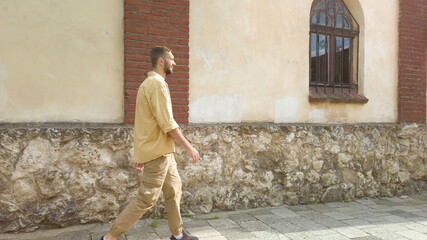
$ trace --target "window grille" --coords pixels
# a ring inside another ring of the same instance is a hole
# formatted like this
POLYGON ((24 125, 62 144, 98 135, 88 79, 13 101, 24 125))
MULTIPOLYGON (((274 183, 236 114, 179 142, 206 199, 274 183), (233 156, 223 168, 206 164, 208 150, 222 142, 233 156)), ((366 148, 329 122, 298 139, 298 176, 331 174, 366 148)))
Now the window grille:
POLYGON ((358 88, 358 44, 359 26, 358 24, 342 0, 318 0, 313 3, 310 16, 310 74, 309 79, 310 91, 329 93, 341 93, 345 92, 357 94, 358 88))

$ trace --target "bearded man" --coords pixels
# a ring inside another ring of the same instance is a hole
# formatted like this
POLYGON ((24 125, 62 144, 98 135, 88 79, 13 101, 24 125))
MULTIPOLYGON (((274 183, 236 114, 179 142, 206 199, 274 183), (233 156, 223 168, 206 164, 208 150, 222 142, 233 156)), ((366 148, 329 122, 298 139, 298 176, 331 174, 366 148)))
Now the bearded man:
POLYGON ((173 117, 171 100, 168 85, 165 80, 166 76, 173 73, 173 69, 176 65, 174 57, 170 49, 166 47, 154 47, 150 55, 153 71, 149 72, 148 76, 140 86, 137 94, 134 133, 134 158, 135 166, 142 174, 138 196, 130 202, 128 206, 121 212, 112 225, 107 235, 103 236, 100 240, 115 240, 122 234, 128 231, 141 217, 145 212, 155 205, 162 190, 164 195, 169 227, 172 234, 170 240, 195 240, 199 238, 187 234, 182 228, 182 221, 180 211, 180 201, 182 193, 182 185, 173 153, 175 152, 175 141, 184 146, 194 165, 199 159, 199 152, 186 140, 173 117))

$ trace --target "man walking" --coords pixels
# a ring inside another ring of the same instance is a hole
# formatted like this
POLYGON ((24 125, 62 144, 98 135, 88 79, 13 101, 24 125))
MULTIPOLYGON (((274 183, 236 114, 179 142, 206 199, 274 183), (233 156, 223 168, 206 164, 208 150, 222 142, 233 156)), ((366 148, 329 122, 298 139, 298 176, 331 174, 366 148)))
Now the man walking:
POLYGON ((168 224, 172 235, 170 240, 197 240, 197 237, 190 236, 182 230, 182 221, 180 213, 181 183, 173 153, 175 152, 175 141, 184 146, 188 154, 192 159, 193 164, 199 160, 199 152, 193 148, 183 135, 173 117, 171 100, 168 86, 165 80, 166 75, 172 74, 175 64, 174 57, 170 49, 166 47, 154 47, 150 54, 153 71, 149 72, 148 76, 140 86, 137 94, 134 133, 134 155, 135 167, 142 172, 142 178, 139 189, 139 193, 119 215, 114 222, 106 236, 100 240, 115 240, 122 234, 128 231, 141 217, 146 211, 156 204, 161 191, 163 191, 168 218, 168 224))

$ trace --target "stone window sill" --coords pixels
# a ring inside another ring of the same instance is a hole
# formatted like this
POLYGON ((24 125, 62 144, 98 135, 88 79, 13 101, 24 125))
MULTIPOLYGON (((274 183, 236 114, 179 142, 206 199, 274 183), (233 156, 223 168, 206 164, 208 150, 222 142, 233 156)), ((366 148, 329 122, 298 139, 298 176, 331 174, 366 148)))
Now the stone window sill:
POLYGON ((322 102, 343 103, 354 103, 363 104, 368 103, 369 99, 363 96, 356 93, 340 92, 335 92, 335 93, 319 91, 318 92, 312 91, 310 91, 309 98, 309 102, 322 102))

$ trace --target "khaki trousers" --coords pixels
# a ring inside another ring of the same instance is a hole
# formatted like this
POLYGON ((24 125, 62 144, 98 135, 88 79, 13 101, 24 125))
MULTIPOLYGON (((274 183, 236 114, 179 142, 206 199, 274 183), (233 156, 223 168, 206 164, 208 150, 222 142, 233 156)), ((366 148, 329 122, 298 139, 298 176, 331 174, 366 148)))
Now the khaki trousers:
POLYGON ((127 206, 119 215, 114 222, 109 232, 115 237, 118 237, 129 230, 142 216, 145 212, 155 205, 158 199, 162 190, 165 198, 165 205, 168 216, 168 223, 170 230, 173 235, 179 235, 182 230, 182 221, 180 213, 180 201, 182 193, 181 189, 182 185, 181 180, 178 174, 176 162, 173 154, 168 154, 143 164, 145 165, 142 174, 142 179, 140 184, 138 196, 130 202, 127 206))

